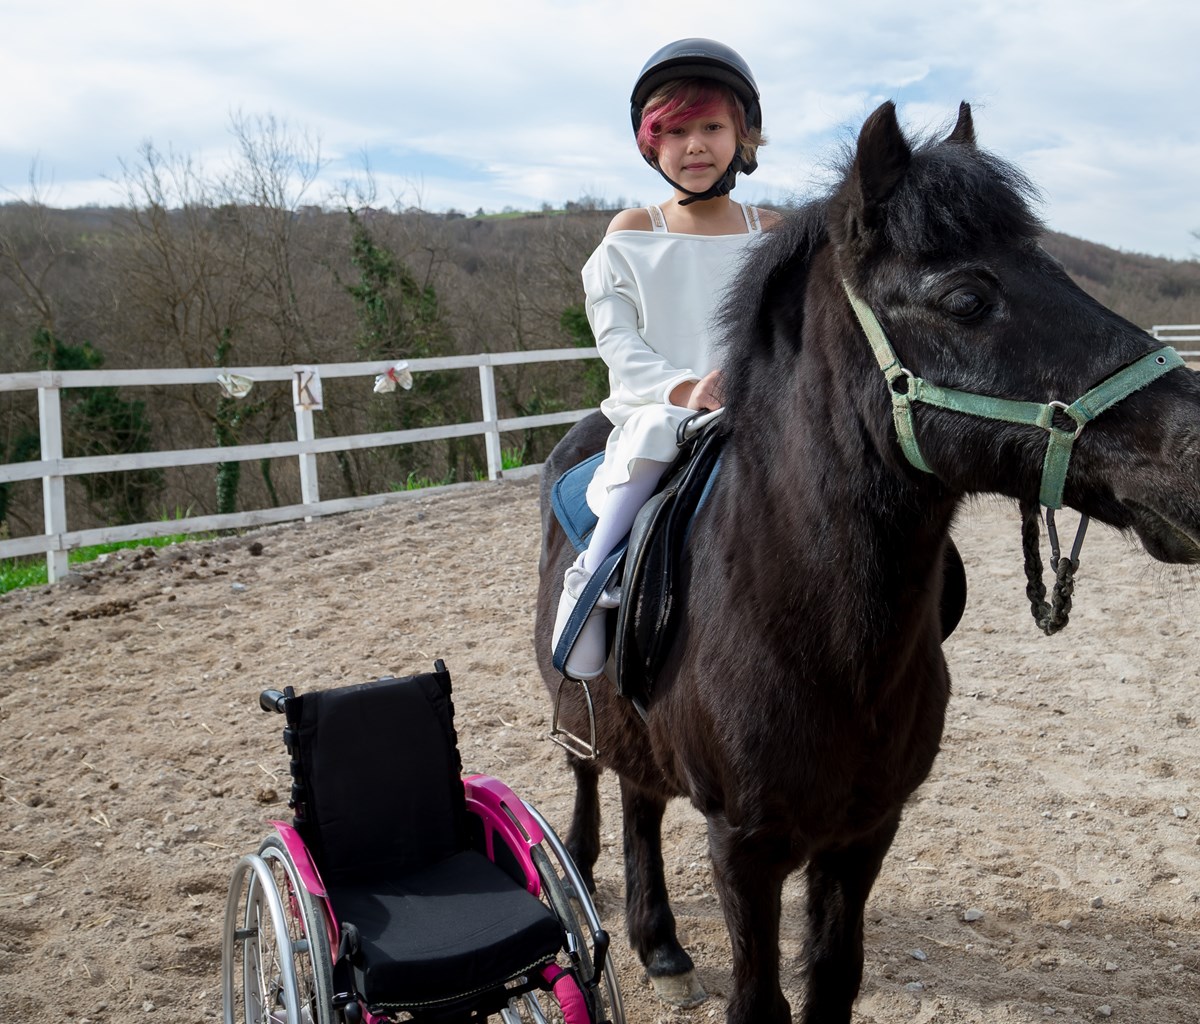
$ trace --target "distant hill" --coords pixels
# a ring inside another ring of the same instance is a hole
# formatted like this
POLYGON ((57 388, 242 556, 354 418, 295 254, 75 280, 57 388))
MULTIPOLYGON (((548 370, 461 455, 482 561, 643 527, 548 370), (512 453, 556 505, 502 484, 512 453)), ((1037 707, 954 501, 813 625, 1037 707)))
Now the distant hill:
MULTIPOLYGON (((1093 297, 1137 325, 1148 328, 1155 324, 1200 323, 1200 259, 1176 260, 1123 251, 1058 232, 1048 232, 1043 239, 1043 247, 1061 263, 1074 280, 1093 297)), ((505 215, 509 246, 524 233, 531 239, 545 234, 545 219, 551 215, 574 223, 577 230, 594 232, 597 243, 614 211, 570 203, 567 210, 540 211, 505 215)), ((485 232, 472 232, 472 242, 485 246, 489 244, 485 232)), ((478 225, 489 218, 457 218, 478 225)))
MULTIPOLYGON (((1177 260, 1124 251, 1051 230, 1043 239, 1044 248, 1060 261, 1074 280, 1092 296, 1138 325, 1200 323, 1200 259, 1177 260)), ((597 244, 614 211, 601 201, 588 198, 559 209, 545 208, 539 211, 506 211, 504 215, 438 214, 412 209, 399 213, 383 210, 369 212, 371 217, 395 223, 420 222, 427 243, 444 246, 451 263, 472 277, 480 266, 486 266, 497 252, 509 254, 528 243, 540 248, 547 233, 547 220, 559 225, 554 232, 571 236, 572 242, 558 258, 577 258, 581 267, 588 251, 597 244)), ((57 230, 67 237, 99 239, 113 232, 125 211, 113 208, 77 208, 45 211, 57 230)), ((0 242, 12 243, 29 228, 20 223, 25 217, 20 203, 0 204, 0 242)), ((296 215, 307 224, 344 222, 343 213, 306 206, 296 215)), ((74 259, 88 257, 73 251, 74 259)), ((452 305, 454 296, 444 295, 452 305)), ((1195 248, 1200 255, 1200 237, 1195 248)))
MULTIPOLYGON (((1123 251, 1061 233, 1050 231, 1043 238, 1043 247, 1061 263, 1074 280, 1094 298, 1136 324, 1147 328, 1155 324, 1200 323, 1200 259, 1176 260, 1123 251)), ((505 245, 513 245, 524 233, 531 239, 544 235, 547 216, 572 223, 577 232, 593 232, 597 244, 614 210, 568 203, 568 209, 506 214, 503 219, 507 233, 505 245)), ((481 226, 499 218, 491 217, 464 218, 456 214, 450 221, 481 226)), ((469 232, 472 243, 484 247, 490 244, 487 232, 469 232)))
POLYGON ((1061 262, 1073 279, 1094 298, 1136 324, 1147 328, 1155 324, 1200 323, 1200 260, 1180 261, 1121 251, 1056 232, 1049 232, 1042 241, 1045 249, 1061 262))
MULTIPOLYGON (((258 366, 411 358, 590 345, 580 272, 613 215, 599 203, 496 217, 434 214, 418 210, 280 208, 248 203, 171 208, 58 210, 0 203, 0 374, 39 369, 258 366)), ((291 389, 263 382, 241 405, 212 385, 96 390, 67 397, 67 456, 275 441, 295 437, 291 389)), ((160 476, 133 474, 73 490, 71 524, 78 527, 147 520, 151 509, 189 508, 200 514, 299 501, 294 461, 266 460, 256 468, 236 462, 160 476)), ((1200 264, 1123 252, 1053 232, 1044 246, 1088 293, 1138 326, 1200 323, 1200 264)), ((353 381, 326 381, 322 429, 339 437, 476 420, 479 414, 479 380, 474 370, 430 373, 403 402, 365 400, 353 381)), ((467 480, 486 470, 486 454, 479 438, 451 439, 344 454, 322 474, 322 496, 377 493, 418 480, 467 480)), ((502 416, 531 416, 596 406, 607 390, 605 370, 597 363, 570 362, 499 367, 495 379, 502 416)), ((0 463, 34 458, 38 450, 39 412, 35 393, 0 392, 0 463)), ((37 481, 0 486, 0 530, 18 536, 38 532, 43 515, 37 481)), ((541 462, 563 431, 548 427, 510 433, 504 444, 527 463, 541 462)))

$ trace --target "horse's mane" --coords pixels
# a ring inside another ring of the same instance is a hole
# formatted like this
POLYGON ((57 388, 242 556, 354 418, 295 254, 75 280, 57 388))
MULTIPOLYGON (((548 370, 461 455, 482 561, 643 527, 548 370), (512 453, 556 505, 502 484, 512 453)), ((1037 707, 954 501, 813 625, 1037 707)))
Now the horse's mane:
POLYGON ((901 184, 886 203, 886 242, 890 249, 927 261, 952 259, 960 255, 985 252, 994 245, 1036 241, 1045 230, 1033 207, 1041 201, 1037 188, 1018 168, 977 146, 934 139, 919 144, 901 184))
POLYGON ((746 257, 718 314, 717 334, 721 339, 719 361, 724 369, 723 389, 729 413, 725 419, 732 422, 741 406, 758 402, 757 388, 770 383, 771 372, 763 373, 764 367, 799 351, 803 322, 803 295, 810 264, 815 254, 828 242, 827 217, 828 197, 783 212, 782 219, 746 257))
MULTIPOLYGON (((1040 200, 1035 186, 1014 166, 977 146, 938 137, 917 141, 902 181, 886 201, 882 250, 890 256, 918 261, 923 265, 978 257, 995 247, 1035 243, 1045 229, 1032 207, 1040 200)), ((830 209, 850 201, 855 179, 854 152, 845 152, 837 169, 837 183, 827 194, 787 211, 761 244, 749 253, 718 315, 727 398, 733 415, 741 403, 758 401, 753 383, 764 374, 778 378, 781 367, 776 361, 799 350, 804 317, 803 298, 813 257, 829 242, 830 209)))

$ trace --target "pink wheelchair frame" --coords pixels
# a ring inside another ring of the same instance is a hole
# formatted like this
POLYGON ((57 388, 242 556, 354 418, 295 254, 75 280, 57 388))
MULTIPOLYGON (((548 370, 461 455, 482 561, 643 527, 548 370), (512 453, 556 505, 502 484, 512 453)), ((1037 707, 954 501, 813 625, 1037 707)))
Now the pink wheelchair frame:
MULTIPOLYGON (((585 892, 583 881, 554 831, 536 810, 519 799, 505 783, 491 776, 474 775, 463 778, 467 811, 482 821, 485 856, 494 861, 498 844, 503 844, 512 853, 523 872, 525 887, 533 896, 542 897, 543 884, 533 860, 533 848, 548 845, 575 892, 585 892)), ((269 820, 295 865, 299 883, 320 906, 326 930, 327 950, 338 950, 341 938, 336 918, 318 868, 297 829, 281 819, 269 820)), ((587 1001, 574 976, 552 962, 540 970, 545 987, 552 990, 567 1024, 593 1024, 587 1001)), ((624 1016, 619 992, 607 952, 607 939, 589 898, 578 905, 592 934, 603 937, 593 955, 603 960, 613 1024, 623 1024, 624 1016)), ((238 877, 256 869, 254 855, 248 855, 239 863, 227 910, 227 937, 236 931, 232 918, 237 912, 236 890, 238 877)), ((391 1018, 374 1014, 361 1005, 361 1020, 366 1024, 389 1024, 391 1018)), ((231 977, 225 979, 226 1024, 235 1024, 227 1009, 233 1005, 231 977)))
MULTIPOLYGON (((475 775, 464 778, 467 810, 481 819, 484 828, 485 852, 489 859, 495 860, 495 843, 501 840, 513 853, 524 870, 526 889, 540 898, 542 885, 529 853, 531 846, 544 842, 545 834, 528 807, 500 780, 484 775, 475 775)), ((326 910, 325 918, 331 950, 337 949, 340 941, 339 929, 320 874, 305 844, 294 827, 281 820, 273 820, 268 823, 274 826, 292 857, 303 884, 311 895, 319 899, 326 910)), ((543 976, 559 1000, 566 1024, 590 1024, 591 1020, 585 999, 574 980, 555 964, 543 967, 543 976)), ((374 1015, 363 1008, 363 1024, 387 1024, 387 1018, 374 1015)))

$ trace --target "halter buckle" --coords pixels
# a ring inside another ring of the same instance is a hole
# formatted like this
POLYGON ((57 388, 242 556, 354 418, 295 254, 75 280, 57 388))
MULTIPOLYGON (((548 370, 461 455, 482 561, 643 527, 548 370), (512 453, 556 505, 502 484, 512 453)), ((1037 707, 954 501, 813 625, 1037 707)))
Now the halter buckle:
POLYGON ((910 396, 912 389, 911 382, 916 379, 914 374, 908 369, 901 365, 896 365, 896 373, 889 379, 889 387, 893 393, 902 396, 910 396), (895 385, 904 378, 904 390, 899 390, 895 385))
POLYGON ((1077 439, 1080 435, 1086 423, 1079 423, 1074 417, 1070 415, 1070 405, 1061 401, 1053 400, 1046 403, 1050 408, 1059 410, 1073 422, 1077 425, 1072 439, 1077 439))

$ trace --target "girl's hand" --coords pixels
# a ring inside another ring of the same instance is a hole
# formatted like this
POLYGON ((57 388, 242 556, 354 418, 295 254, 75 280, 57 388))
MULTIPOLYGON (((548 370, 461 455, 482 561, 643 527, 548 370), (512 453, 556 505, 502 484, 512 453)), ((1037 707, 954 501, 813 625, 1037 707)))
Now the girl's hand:
POLYGON ((721 408, 723 404, 721 393, 721 370, 712 371, 698 382, 684 382, 673 389, 670 398, 672 404, 698 411, 711 411, 721 408))

